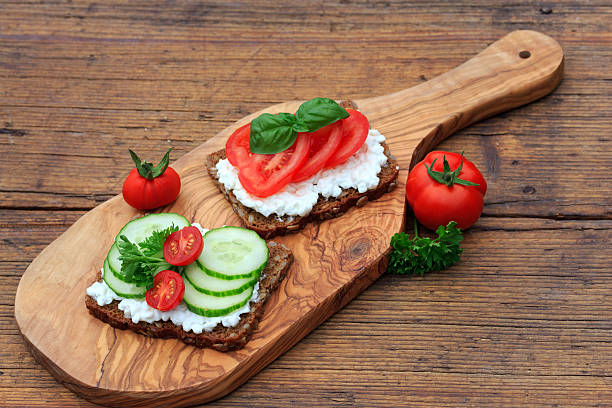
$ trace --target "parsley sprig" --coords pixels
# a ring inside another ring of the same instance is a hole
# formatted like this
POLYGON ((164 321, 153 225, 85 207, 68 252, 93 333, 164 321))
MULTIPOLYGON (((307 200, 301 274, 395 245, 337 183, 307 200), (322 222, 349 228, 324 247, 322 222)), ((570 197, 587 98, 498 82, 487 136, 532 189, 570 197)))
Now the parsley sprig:
POLYGON ((119 258, 122 262, 121 272, 124 276, 126 282, 135 284, 138 286, 143 286, 149 289, 153 286, 154 275, 157 271, 166 269, 175 270, 177 268, 166 261, 163 256, 163 245, 167 237, 172 233, 180 229, 173 225, 172 226, 162 230, 155 231, 143 241, 137 244, 131 242, 125 235, 121 235, 117 244, 120 254, 119 258))
POLYGON ((452 221, 445 227, 440 225, 436 231, 438 237, 434 239, 418 236, 417 223, 415 219, 414 224, 414 236, 411 240, 409 235, 403 232, 397 233, 392 237, 391 242, 392 249, 390 255, 390 260, 388 270, 391 274, 419 274, 423 276, 425 272, 432 271, 438 271, 446 269, 459 261, 462 250, 459 243, 463 240, 461 229, 457 227, 457 223, 452 221))

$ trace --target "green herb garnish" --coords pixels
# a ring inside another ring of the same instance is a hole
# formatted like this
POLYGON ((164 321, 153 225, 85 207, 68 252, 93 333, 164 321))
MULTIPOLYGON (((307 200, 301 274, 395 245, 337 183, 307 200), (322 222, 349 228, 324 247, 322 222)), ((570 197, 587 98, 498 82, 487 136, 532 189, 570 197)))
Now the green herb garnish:
POLYGON ((265 113, 260 115, 251 122, 250 133, 250 152, 258 154, 274 154, 285 150, 292 146, 296 139, 298 132, 312 132, 349 116, 348 112, 332 99, 326 98, 314 98, 302 104, 294 115, 289 113, 280 113, 276 115, 265 113))
POLYGON ((144 177, 148 180, 152 180, 157 177, 163 174, 166 170, 169 164, 170 153, 173 148, 169 148, 165 155, 163 157, 161 161, 156 166, 149 162, 142 161, 136 153, 129 148, 129 152, 140 176, 144 177))
POLYGON ((436 171, 432 170, 437 159, 438 158, 434 159, 429 167, 424 162, 424 166, 425 166, 430 177, 435 180, 439 183, 444 184, 450 187, 455 183, 467 186, 479 186, 479 184, 466 180, 460 179, 459 175, 461 172, 463 165, 463 151, 460 157, 460 164, 455 171, 451 171, 450 166, 444 155, 443 158, 443 172, 436 171))
POLYGON ((163 256, 163 246, 166 239, 170 234, 180 229, 173 225, 163 230, 155 231, 143 241, 137 244, 132 243, 125 235, 121 235, 117 244, 120 254, 119 259, 122 261, 121 272, 124 277, 126 282, 135 284, 138 286, 143 286, 149 289, 153 286, 154 275, 157 271, 167 269, 176 271, 177 267, 168 263, 163 256))
POLYGON ((438 238, 432 239, 418 236, 417 224, 416 219, 414 223, 415 229, 415 234, 414 238, 410 239, 409 235, 403 232, 394 234, 391 240, 392 249, 390 255, 388 270, 391 274, 419 274, 423 276, 425 272, 432 271, 438 271, 446 269, 459 261, 462 250, 459 243, 463 240, 461 229, 457 227, 457 223, 452 221, 445 227, 440 225, 436 231, 438 238))

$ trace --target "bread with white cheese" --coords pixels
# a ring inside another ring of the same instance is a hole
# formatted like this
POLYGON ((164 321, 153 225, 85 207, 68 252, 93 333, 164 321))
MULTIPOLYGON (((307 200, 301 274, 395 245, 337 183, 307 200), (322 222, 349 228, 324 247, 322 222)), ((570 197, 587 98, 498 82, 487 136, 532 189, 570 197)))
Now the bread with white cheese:
MULTIPOLYGON (((228 351, 242 348, 247 343, 262 317, 266 301, 277 288, 285 277, 293 261, 292 252, 284 245, 273 242, 268 242, 269 260, 261 275, 257 301, 251 302, 249 312, 241 315, 238 324, 233 327, 226 327, 219 323, 212 331, 199 333, 184 330, 170 321, 159 321, 151 323, 143 322, 134 323, 131 319, 124 316, 124 312, 118 308, 119 301, 115 300, 109 304, 101 306, 90 296, 86 296, 85 302, 87 307, 92 315, 116 328, 124 330, 128 329, 145 336, 157 338, 176 338, 188 344, 201 348, 209 347, 219 351, 228 351)), ((102 281, 100 271, 95 280, 102 281)))
MULTIPOLYGON (((209 174, 219 189, 223 193, 246 228, 256 231, 262 238, 269 239, 275 236, 282 235, 303 229, 308 223, 322 221, 340 216, 353 206, 362 207, 369 201, 375 200, 396 187, 399 168, 396 159, 391 153, 388 146, 383 141, 384 154, 388 158, 377 175, 379 182, 377 186, 361 193, 355 188, 343 189, 339 196, 326 198, 321 195, 309 214, 302 216, 293 216, 273 214, 266 216, 242 204, 237 198, 232 191, 227 189, 219 180, 217 163, 226 158, 224 149, 208 155, 205 165, 209 174)), ((346 108, 356 109, 355 104, 349 100, 340 104, 346 108)))

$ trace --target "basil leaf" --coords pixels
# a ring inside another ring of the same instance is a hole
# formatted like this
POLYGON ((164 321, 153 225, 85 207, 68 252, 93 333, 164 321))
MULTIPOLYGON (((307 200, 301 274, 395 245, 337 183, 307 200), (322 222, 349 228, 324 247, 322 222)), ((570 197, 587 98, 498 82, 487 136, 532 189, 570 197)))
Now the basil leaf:
POLYGON ((256 118, 251 122, 250 139, 250 152, 258 154, 274 154, 285 150, 292 146, 297 137, 297 131, 293 128, 296 124, 296 120, 295 116, 288 113, 280 113, 276 115, 265 113, 256 118))
POLYGON ((296 132, 308 132, 310 131, 308 127, 303 123, 299 122, 296 121, 292 127, 296 132))
POLYGON ((298 132, 312 132, 349 116, 348 112, 333 100, 328 98, 314 98, 302 104, 295 115, 287 113, 280 113, 276 115, 265 113, 254 119, 251 123, 249 146, 252 153, 259 154, 273 154, 281 152, 292 146, 296 139, 298 132))
POLYGON ((337 121, 348 117, 349 116, 348 112, 332 99, 326 98, 314 98, 302 104, 299 108, 295 115, 298 123, 305 125, 308 129, 307 131, 312 132, 337 121))

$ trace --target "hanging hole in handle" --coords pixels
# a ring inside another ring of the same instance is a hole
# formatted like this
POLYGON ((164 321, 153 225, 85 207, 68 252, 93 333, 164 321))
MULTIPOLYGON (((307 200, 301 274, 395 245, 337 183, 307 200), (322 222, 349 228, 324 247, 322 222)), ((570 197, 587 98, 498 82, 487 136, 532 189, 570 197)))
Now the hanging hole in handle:
POLYGON ((519 57, 525 59, 530 57, 531 55, 530 51, 524 50, 519 53, 519 57))

